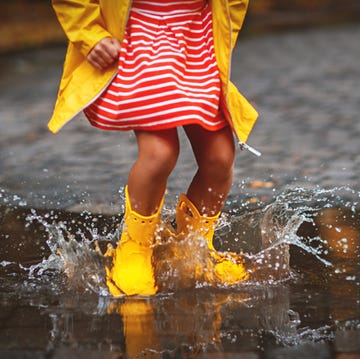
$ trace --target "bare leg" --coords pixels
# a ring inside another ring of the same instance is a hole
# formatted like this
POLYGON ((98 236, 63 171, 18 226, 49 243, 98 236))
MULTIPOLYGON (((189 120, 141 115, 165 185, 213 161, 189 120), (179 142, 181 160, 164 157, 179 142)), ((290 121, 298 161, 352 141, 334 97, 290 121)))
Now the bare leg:
POLYGON ((214 216, 221 211, 231 186, 233 174, 234 152, 235 154, 233 135, 230 126, 215 132, 208 131, 196 125, 184 126, 187 136, 189 139, 198 165, 198 169, 189 187, 187 194, 188 197, 196 207, 202 215, 214 216))
POLYGON ((179 142, 176 128, 172 129, 159 131, 135 131, 138 147, 138 157, 129 174, 128 183, 128 188, 131 205, 134 210, 138 213, 147 216, 151 215, 155 213, 164 194, 168 177, 175 166, 179 152, 179 142))

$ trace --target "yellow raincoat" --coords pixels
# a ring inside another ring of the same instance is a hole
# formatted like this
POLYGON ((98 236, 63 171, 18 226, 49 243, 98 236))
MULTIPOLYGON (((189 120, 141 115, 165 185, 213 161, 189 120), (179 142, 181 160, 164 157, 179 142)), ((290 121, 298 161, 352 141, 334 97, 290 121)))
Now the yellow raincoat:
MULTIPOLYGON (((105 37, 115 37, 121 42, 123 38, 131 4, 131 0, 51 0, 60 23, 70 41, 68 48, 58 95, 53 114, 48 125, 49 129, 54 133, 58 131, 76 115, 89 105, 108 85, 116 74, 117 68, 117 63, 103 71, 92 66, 86 59, 89 52, 95 45, 99 41, 105 37)), ((257 118, 257 112, 239 92, 230 81, 230 71, 231 53, 242 25, 248 5, 248 0, 209 0, 213 16, 213 26, 215 53, 219 69, 222 86, 221 109, 240 141, 245 142, 257 118)))

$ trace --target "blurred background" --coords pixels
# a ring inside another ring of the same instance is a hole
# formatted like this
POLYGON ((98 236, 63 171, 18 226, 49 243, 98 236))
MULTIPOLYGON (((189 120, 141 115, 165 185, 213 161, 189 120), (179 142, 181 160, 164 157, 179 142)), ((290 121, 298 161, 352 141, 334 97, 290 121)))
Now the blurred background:
MULTIPOLYGON (((244 30, 244 34, 254 34, 272 31, 282 31, 286 29, 303 29, 311 27, 349 22, 356 22, 360 20, 360 0, 251 0, 244 30)), ((50 0, 0 0, 0 52, 59 43, 66 41, 52 9, 50 0)))

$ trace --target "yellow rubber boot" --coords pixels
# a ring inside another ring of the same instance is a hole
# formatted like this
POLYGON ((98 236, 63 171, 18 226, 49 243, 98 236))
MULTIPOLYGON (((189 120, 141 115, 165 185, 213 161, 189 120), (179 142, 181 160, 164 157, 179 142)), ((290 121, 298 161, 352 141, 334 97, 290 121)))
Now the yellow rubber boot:
POLYGON ((211 217, 201 215, 193 203, 189 200, 185 194, 181 194, 178 203, 176 210, 176 218, 178 229, 178 233, 183 233, 185 234, 195 232, 206 239, 213 265, 213 278, 208 278, 208 280, 224 284, 230 285, 247 280, 249 276, 244 266, 243 258, 235 253, 230 252, 226 253, 218 253, 213 246, 213 238, 216 226, 220 213, 211 217))
POLYGON ((163 198, 160 204, 158 211, 154 214, 150 216, 144 216, 139 214, 132 210, 129 198, 127 185, 125 191, 125 201, 126 205, 124 219, 123 229, 119 244, 116 249, 109 249, 105 255, 107 257, 112 257, 112 267, 107 269, 107 284, 111 294, 116 295, 126 294, 127 295, 153 295, 158 291, 155 283, 154 272, 152 261, 154 238, 156 229, 160 221, 160 214, 163 203, 163 198))
POLYGON ((215 251, 212 242, 216 226, 220 213, 212 217, 205 216, 201 216, 199 212, 195 206, 188 198, 185 194, 181 194, 177 205, 176 212, 176 221, 178 230, 178 233, 183 233, 187 234, 191 232, 195 232, 206 239, 208 246, 211 250, 215 251))

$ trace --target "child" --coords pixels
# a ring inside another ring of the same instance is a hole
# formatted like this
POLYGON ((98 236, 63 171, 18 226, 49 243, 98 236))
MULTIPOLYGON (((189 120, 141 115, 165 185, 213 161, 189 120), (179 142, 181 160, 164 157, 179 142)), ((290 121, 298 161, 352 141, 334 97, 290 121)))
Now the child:
POLYGON ((179 154, 178 126, 183 126, 196 158, 198 169, 186 193, 180 196, 176 211, 177 231, 185 234, 195 230, 207 239, 214 276, 221 281, 230 283, 247 278, 242 262, 235 255, 230 259, 216 252, 212 244, 214 229, 232 182, 234 155, 233 132, 241 141, 245 142, 257 117, 257 113, 230 81, 230 57, 246 12, 248 0, 160 0, 53 0, 53 6, 69 40, 69 44, 57 101, 48 127, 54 133, 83 109, 92 126, 106 130, 134 130, 138 147, 138 157, 130 171, 125 193, 126 207, 123 230, 118 247, 106 255, 113 257, 113 267, 106 272, 111 294, 132 294, 151 295, 157 292, 152 265, 152 247, 155 231, 160 221, 160 214, 167 180, 175 165, 179 154))

